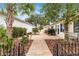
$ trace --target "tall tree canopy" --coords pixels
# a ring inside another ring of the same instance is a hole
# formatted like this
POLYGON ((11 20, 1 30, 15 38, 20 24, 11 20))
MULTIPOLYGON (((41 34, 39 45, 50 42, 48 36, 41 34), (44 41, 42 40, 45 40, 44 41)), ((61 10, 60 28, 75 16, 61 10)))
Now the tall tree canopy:
POLYGON ((78 12, 79 10, 78 4, 73 4, 67 3, 69 4, 65 4, 61 7, 63 7, 62 10, 63 8, 63 13, 61 14, 63 14, 62 18, 64 21, 64 27, 65 39, 68 40, 69 40, 69 35, 67 34, 69 34, 68 30, 68 26, 71 21, 75 21, 78 17, 79 18, 78 12))
POLYGON ((45 15, 45 16, 50 18, 50 21, 54 21, 60 16, 60 12, 61 10, 62 4, 52 3, 47 3, 49 4, 44 4, 42 8, 41 9, 41 13, 42 11, 45 15))
POLYGON ((55 21, 60 18, 62 18, 64 21, 64 27, 65 39, 68 40, 69 38, 68 37, 68 33, 67 35, 68 31, 68 24, 72 21, 74 21, 79 18, 79 4, 73 4, 69 3, 63 4, 58 4, 55 3, 51 4, 45 4, 42 8, 41 10, 43 11, 46 16, 46 17, 50 17, 51 19, 49 20, 54 21, 55 21))
POLYGON ((25 21, 30 23, 36 26, 37 28, 38 24, 40 26, 48 25, 49 23, 48 19, 43 16, 45 15, 31 15, 30 17, 25 20, 25 21))

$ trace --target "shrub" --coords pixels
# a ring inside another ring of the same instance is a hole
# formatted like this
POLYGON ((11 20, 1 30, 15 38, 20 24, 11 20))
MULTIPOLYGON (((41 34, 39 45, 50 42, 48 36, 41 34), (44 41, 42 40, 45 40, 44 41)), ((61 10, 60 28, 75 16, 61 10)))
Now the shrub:
POLYGON ((32 31, 35 35, 38 31, 38 28, 33 28, 32 31))
POLYGON ((23 44, 28 43, 29 40, 28 37, 22 36, 21 43, 23 44))
POLYGON ((3 42, 3 36, 4 38, 6 31, 5 33, 4 27, 0 26, 0 48, 2 48, 3 42))
POLYGON ((0 48, 4 48, 4 51, 7 53, 11 51, 12 41, 13 39, 8 37, 6 34, 6 32, 4 28, 5 27, 0 26, 0 48))
POLYGON ((6 34, 5 35, 6 32, 4 28, 5 27, 0 26, 0 38, 4 37, 6 34))
POLYGON ((17 27, 13 27, 13 34, 12 35, 14 38, 19 37, 25 35, 26 35, 26 29, 24 28, 17 27))
POLYGON ((46 29, 44 32, 44 33, 48 33, 46 29))
POLYGON ((28 32, 30 33, 27 33, 27 35, 32 35, 32 32, 28 32))
POLYGON ((3 42, 6 53, 7 52, 11 51, 11 48, 13 39, 8 37, 9 36, 5 36, 4 38, 3 36, 3 42))
POLYGON ((27 36, 30 40, 32 36, 32 32, 28 32, 30 33, 27 33, 27 36))
POLYGON ((40 25, 39 30, 42 30, 44 28, 41 26, 40 25))
POLYGON ((51 28, 47 30, 46 33, 51 35, 55 35, 55 30, 51 28))
POLYGON ((30 33, 27 33, 27 37, 29 37, 29 35, 32 35, 32 32, 28 32, 30 33))

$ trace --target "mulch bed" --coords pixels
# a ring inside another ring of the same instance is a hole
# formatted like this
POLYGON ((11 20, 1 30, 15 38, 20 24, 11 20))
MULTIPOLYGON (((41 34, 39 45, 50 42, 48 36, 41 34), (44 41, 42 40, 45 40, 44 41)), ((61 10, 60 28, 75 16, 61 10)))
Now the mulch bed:
POLYGON ((56 44, 54 43, 63 42, 63 38, 62 40, 57 40, 47 39, 45 40, 46 42, 48 47, 52 54, 53 56, 53 46, 56 44))
MULTIPOLYGON (((27 52, 28 54, 28 51, 33 41, 34 40, 29 40, 28 43, 27 42, 24 46, 26 54, 27 52)), ((17 44, 21 41, 19 39, 15 39, 14 42, 16 44, 17 44)))
MULTIPOLYGON (((59 45, 62 44, 63 46, 58 49, 61 49, 63 47, 63 51, 66 51, 67 53, 70 53, 70 52, 77 53, 78 52, 78 45, 79 45, 79 43, 78 42, 73 42, 76 43, 73 46, 71 45, 72 43, 69 44, 65 42, 64 41, 63 39, 61 39, 60 40, 58 39, 58 40, 51 40, 51 39, 50 40, 48 39, 48 40, 45 40, 48 46, 49 50, 50 50, 53 56, 54 51, 53 50, 54 49, 53 46, 55 46, 57 44, 59 45), (66 47, 64 47, 64 45, 66 44, 66 47), (76 50, 75 50, 76 47, 76 50), (76 44, 76 46, 75 45, 76 44), (72 49, 72 48, 74 48, 72 49), (68 50, 69 49, 69 51, 68 50), (75 52, 76 51, 76 52, 75 52)), ((55 48, 56 49, 56 48, 55 48)))
POLYGON ((34 40, 29 40, 29 41, 26 45, 26 53, 28 53, 28 51, 33 41, 34 40))

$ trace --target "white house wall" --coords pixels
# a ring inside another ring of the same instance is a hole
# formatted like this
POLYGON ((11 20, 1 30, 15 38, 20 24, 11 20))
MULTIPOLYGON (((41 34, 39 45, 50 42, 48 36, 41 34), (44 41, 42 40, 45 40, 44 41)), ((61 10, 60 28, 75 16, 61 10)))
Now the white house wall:
MULTIPOLYGON (((35 27, 30 24, 24 23, 20 21, 16 20, 14 20, 13 25, 13 27, 20 27, 28 29, 27 30, 27 32, 32 32, 32 28, 33 28, 35 27)), ((4 20, 5 18, 6 17, 0 16, 0 25, 4 26, 6 29, 6 24, 4 20)))
POLYGON ((32 32, 32 28, 34 28, 34 26, 24 23, 23 23, 19 21, 15 20, 13 24, 13 27, 20 27, 28 29, 27 30, 27 32, 32 32))
POLYGON ((59 35, 62 40, 64 37, 64 32, 60 32, 60 24, 62 23, 59 23, 59 35))
MULTIPOLYGON (((58 27, 59 25, 59 35, 57 32, 56 30, 56 35, 60 37, 62 39, 64 39, 64 32, 60 32, 60 24, 63 24, 63 22, 58 22, 53 25, 55 29, 57 25, 58 27)), ((74 22, 70 22, 68 26, 68 32, 70 33, 74 33, 74 22)))
POLYGON ((64 32, 60 32, 60 24, 62 23, 58 23, 55 25, 59 26, 59 34, 56 33, 58 37, 59 36, 62 40, 64 37, 64 32))
POLYGON ((73 33, 74 33, 74 22, 70 22, 68 26, 68 32, 73 33))
POLYGON ((4 20, 5 18, 1 16, 0 17, 0 25, 4 26, 6 29, 6 24, 4 20))

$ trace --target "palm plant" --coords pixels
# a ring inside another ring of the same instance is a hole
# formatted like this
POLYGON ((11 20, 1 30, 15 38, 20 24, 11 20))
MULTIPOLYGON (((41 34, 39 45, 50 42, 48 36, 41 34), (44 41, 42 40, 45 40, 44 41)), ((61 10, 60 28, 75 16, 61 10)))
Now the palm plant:
MULTIPOLYGON (((34 5, 32 4, 14 4, 8 3, 10 4, 5 4, 5 8, 6 7, 3 11, 3 8, 2 11, 0 13, 1 13, 6 16, 5 23, 6 21, 6 33, 5 34, 7 35, 4 35, 6 36, 2 35, 3 36, 5 37, 2 38, 4 43, 6 43, 4 45, 6 49, 5 50, 6 53, 8 51, 9 53, 12 43, 12 38, 11 40, 12 36, 12 29, 13 31, 12 25, 14 21, 14 16, 15 18, 16 14, 17 16, 20 11, 22 16, 23 14, 27 15, 30 15, 31 12, 34 11, 34 5), (6 13, 5 11, 6 10, 6 13)), ((0 31, 3 32, 5 31, 0 31)), ((0 36, 0 38, 1 38, 1 37, 0 36)))
POLYGON ((14 21, 14 16, 18 15, 19 12, 22 12, 20 14, 24 15, 22 14, 30 15, 31 11, 34 11, 34 5, 32 4, 14 4, 8 3, 10 4, 5 4, 6 8, 5 7, 6 13, 5 12, 1 12, 6 15, 6 21, 5 19, 7 29, 6 30, 6 34, 10 37, 12 37, 12 25, 14 21))
POLYGON ((2 37, 5 36, 5 30, 3 26, 0 26, 0 41, 2 37))
POLYGON ((0 49, 3 49, 4 50, 4 54, 7 55, 9 55, 9 52, 11 52, 12 41, 13 40, 6 35, 6 32, 4 28, 5 27, 0 26, 0 49))

